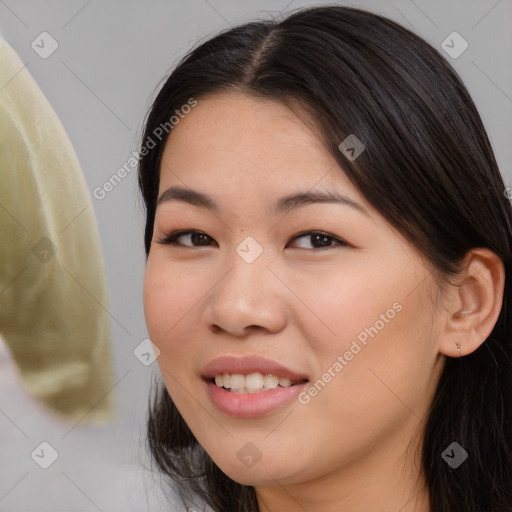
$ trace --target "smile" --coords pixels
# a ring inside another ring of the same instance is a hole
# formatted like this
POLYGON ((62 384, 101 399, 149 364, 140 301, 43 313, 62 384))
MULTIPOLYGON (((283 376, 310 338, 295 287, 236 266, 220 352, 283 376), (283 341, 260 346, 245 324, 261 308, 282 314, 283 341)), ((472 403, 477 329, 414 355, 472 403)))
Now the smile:
POLYGON ((246 375, 237 373, 231 374, 226 373, 216 375, 214 381, 217 386, 238 394, 251 393, 255 393, 263 391, 269 391, 278 388, 287 388, 305 381, 304 380, 296 381, 292 381, 291 379, 270 374, 264 374, 256 372, 246 375))
POLYGON ((274 360, 255 355, 236 356, 232 355, 224 355, 211 361, 203 368, 201 375, 209 401, 222 413, 235 418, 253 418, 265 416, 292 404, 299 393, 303 391, 308 382, 307 375, 290 369, 274 360))

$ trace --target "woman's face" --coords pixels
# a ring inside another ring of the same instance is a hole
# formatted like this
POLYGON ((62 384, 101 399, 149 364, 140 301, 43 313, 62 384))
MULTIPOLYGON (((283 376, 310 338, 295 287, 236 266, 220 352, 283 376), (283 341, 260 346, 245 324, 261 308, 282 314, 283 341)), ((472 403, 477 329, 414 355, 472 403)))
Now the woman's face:
POLYGON ((158 363, 169 394, 198 441, 227 475, 238 482, 262 487, 277 484, 288 485, 336 481, 344 474, 348 479, 378 471, 384 480, 393 468, 400 475, 406 450, 421 428, 420 420, 425 416, 442 367, 438 347, 438 325, 430 307, 433 278, 424 260, 363 198, 312 130, 282 104, 233 93, 222 93, 199 99, 196 107, 173 128, 164 151, 160 173, 159 198, 144 283, 145 316, 151 340, 161 351, 158 363), (340 194, 349 201, 317 201, 308 194, 340 194), (194 230, 176 237, 173 244, 161 244, 171 232, 194 230), (304 199, 284 200, 289 196, 305 194, 304 199))

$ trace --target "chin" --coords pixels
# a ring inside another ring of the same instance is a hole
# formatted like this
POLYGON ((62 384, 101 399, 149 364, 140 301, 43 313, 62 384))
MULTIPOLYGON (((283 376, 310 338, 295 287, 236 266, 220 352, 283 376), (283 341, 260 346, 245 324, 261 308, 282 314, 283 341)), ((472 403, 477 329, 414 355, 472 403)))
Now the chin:
POLYGON ((245 454, 249 449, 244 452, 239 450, 234 459, 226 460, 225 456, 220 459, 214 459, 215 463, 223 473, 236 482, 243 485, 257 486, 268 485, 275 485, 277 480, 280 483, 292 483, 297 479, 297 475, 292 473, 298 468, 290 467, 289 461, 291 459, 286 454, 280 453, 277 460, 273 460, 273 457, 266 458, 264 455, 258 460, 254 459, 250 460, 248 456, 244 462, 245 454))
POLYGON ((263 465, 256 470, 256 467, 250 468, 243 468, 238 465, 234 464, 230 465, 225 471, 224 467, 219 467, 229 478, 242 485, 251 486, 276 485, 276 481, 281 482, 282 475, 275 473, 272 468, 263 465))

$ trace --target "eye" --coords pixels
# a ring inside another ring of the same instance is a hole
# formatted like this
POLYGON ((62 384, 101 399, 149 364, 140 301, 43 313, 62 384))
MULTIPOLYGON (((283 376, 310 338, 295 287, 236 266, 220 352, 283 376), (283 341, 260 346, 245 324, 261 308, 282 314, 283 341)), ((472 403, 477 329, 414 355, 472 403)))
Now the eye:
MULTIPOLYGON (((217 245, 215 241, 210 236, 203 232, 195 230, 181 230, 165 235, 163 239, 156 241, 156 243, 170 245, 189 247, 196 247, 212 245, 208 241, 212 241, 217 245), (187 239, 190 243, 186 244, 178 242, 180 238, 187 239)), ((348 244, 338 237, 330 234, 318 231, 308 231, 299 234, 292 238, 291 242, 301 239, 310 239, 310 247, 299 246, 299 248, 309 248, 318 249, 334 247, 333 243, 339 246, 348 246, 348 244)))
POLYGON ((206 234, 202 232, 195 230, 179 230, 181 231, 176 231, 166 235, 165 234, 163 239, 155 242, 161 244, 191 247, 204 246, 208 245, 206 242, 213 239, 206 234), (178 243, 177 240, 183 237, 184 238, 188 237, 188 239, 193 243, 187 244, 178 243), (194 244, 195 241, 198 244, 194 244))
MULTIPOLYGON (((348 246, 348 244, 338 237, 327 233, 316 231, 307 231, 309 232, 304 232, 297 235, 291 241, 297 240, 303 238, 309 238, 314 248, 326 248, 333 247, 332 242, 338 245, 343 246, 348 246)), ((298 247, 301 248, 310 248, 308 247, 298 247)))

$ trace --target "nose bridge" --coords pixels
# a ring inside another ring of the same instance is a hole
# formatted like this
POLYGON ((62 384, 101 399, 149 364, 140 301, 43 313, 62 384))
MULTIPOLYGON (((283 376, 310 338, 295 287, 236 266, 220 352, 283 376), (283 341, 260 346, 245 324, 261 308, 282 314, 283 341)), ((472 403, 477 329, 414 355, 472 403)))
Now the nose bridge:
POLYGON ((268 252, 264 251, 263 245, 258 242, 253 236, 246 236, 235 248, 233 252, 228 258, 228 264, 231 269, 220 284, 223 289, 227 289, 227 293, 231 296, 230 299, 236 301, 242 298, 248 303, 253 300, 253 297, 264 292, 263 288, 266 281, 266 274, 270 273, 267 267, 268 263, 268 252))
POLYGON ((246 264, 250 265, 257 261, 263 253, 264 250, 262 245, 252 236, 248 235, 239 244, 236 248, 235 252, 246 264))

